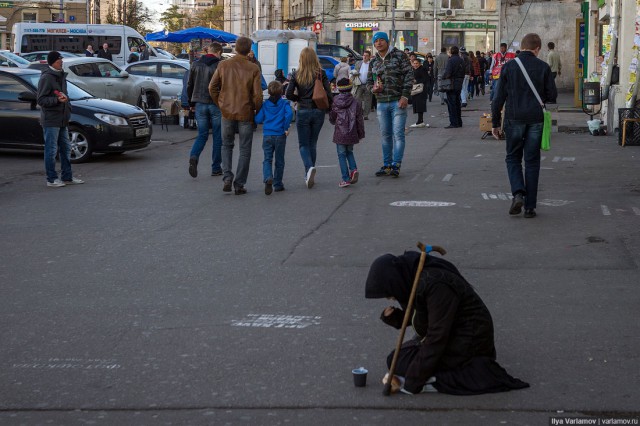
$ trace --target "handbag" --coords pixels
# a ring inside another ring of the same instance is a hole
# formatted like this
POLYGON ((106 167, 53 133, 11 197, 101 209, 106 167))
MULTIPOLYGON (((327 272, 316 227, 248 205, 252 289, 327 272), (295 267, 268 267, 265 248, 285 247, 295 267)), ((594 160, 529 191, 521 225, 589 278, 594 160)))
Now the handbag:
POLYGON ((515 60, 519 66, 536 98, 542 108, 543 112, 544 121, 543 122, 543 129, 541 143, 541 149, 545 151, 550 150, 551 124, 551 113, 545 109, 545 105, 542 101, 540 96, 534 86, 527 72, 519 58, 516 57, 515 60))
POLYGON ((329 103, 328 96, 324 88, 321 77, 321 73, 318 73, 318 77, 315 79, 312 97, 312 99, 318 109, 326 110, 330 107, 329 103))
POLYGON ((438 91, 441 92, 448 92, 453 91, 453 79, 449 78, 447 79, 440 79, 438 82, 438 91))
POLYGON ((417 84, 413 84, 411 91, 411 96, 414 96, 423 92, 424 86, 424 84, 423 83, 419 83, 417 84))

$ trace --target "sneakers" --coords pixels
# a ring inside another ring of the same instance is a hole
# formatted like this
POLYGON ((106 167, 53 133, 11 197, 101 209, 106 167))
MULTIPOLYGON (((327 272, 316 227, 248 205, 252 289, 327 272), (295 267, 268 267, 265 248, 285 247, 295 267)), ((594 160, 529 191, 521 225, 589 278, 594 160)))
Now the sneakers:
POLYGON ((524 205, 524 198, 522 194, 521 193, 517 193, 513 198, 512 203, 509 210, 509 215, 516 215, 520 214, 522 210, 522 206, 524 205))
POLYGON ((66 185, 73 185, 84 184, 84 181, 80 179, 73 177, 71 181, 63 181, 63 184, 66 185))
POLYGON ((264 188, 265 195, 271 195, 273 191, 273 178, 268 178, 265 182, 265 190, 264 188))
POLYGON ((375 176, 379 177, 386 176, 390 176, 391 172, 391 166, 383 165, 375 174, 375 176))
POLYGON ((314 185, 314 180, 316 172, 316 168, 314 167, 310 167, 307 172, 305 179, 306 185, 308 189, 311 189, 314 185))
POLYGON ((58 187, 62 187, 67 186, 59 179, 57 179, 52 182, 47 181, 47 187, 52 187, 56 188, 58 187))
POLYGON ((285 191, 285 187, 284 186, 280 186, 278 187, 274 187, 274 192, 280 192, 285 191))
POLYGON ((190 157, 189 162, 189 173, 191 177, 196 178, 197 176, 197 170, 198 158, 194 156, 195 157, 190 157))
POLYGON ((359 174, 359 173, 357 169, 355 169, 351 171, 350 176, 350 184, 354 184, 358 182, 359 174))
POLYGON ((351 183, 346 181, 342 181, 339 183, 339 187, 343 188, 347 187, 351 185, 351 183))
POLYGON ((396 178, 399 177, 400 171, 400 164, 393 164, 391 168, 390 175, 391 176, 396 178))
POLYGON ((525 209, 524 216, 526 218, 532 218, 536 217, 536 214, 535 209, 525 209))
POLYGON ((423 121, 422 123, 417 123, 410 125, 410 128, 422 128, 426 127, 426 125, 423 121))

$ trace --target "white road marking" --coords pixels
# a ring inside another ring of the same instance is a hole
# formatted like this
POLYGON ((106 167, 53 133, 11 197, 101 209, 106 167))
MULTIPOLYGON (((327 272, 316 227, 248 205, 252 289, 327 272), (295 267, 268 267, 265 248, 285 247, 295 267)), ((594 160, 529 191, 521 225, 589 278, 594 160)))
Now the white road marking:
POLYGON ((425 179, 424 182, 428 182, 432 180, 434 177, 434 175, 433 174, 429 174, 425 179))
POLYGON ((574 202, 573 201, 563 200, 542 199, 544 200, 538 200, 538 204, 548 206, 554 207, 558 207, 566 205, 567 205, 574 202))
POLYGON ((410 181, 412 182, 416 180, 420 177, 420 174, 418 174, 414 176, 410 181))
POLYGON ((611 213, 609 209, 606 205, 601 205, 602 214, 606 216, 611 215, 611 213))
POLYGON ((551 161, 554 162, 559 162, 561 159, 561 157, 557 156, 551 161))
POLYGON ((541 161, 544 161, 546 158, 546 156, 541 156, 541 161))
POLYGON ((507 200, 508 198, 505 194, 500 192, 500 193, 497 194, 499 199, 503 200, 507 200))
POLYGON ((289 328, 302 329, 312 325, 319 325, 321 317, 319 316, 306 316, 284 315, 260 314, 248 314, 244 320, 231 320, 231 326, 248 327, 271 328, 289 328))
POLYGON ((489 194, 489 197, 492 199, 498 199, 498 197, 494 194, 489 194))
POLYGON ((636 215, 640 216, 640 208, 636 207, 632 207, 632 209, 635 215, 636 215))
POLYGON ((118 364, 116 360, 112 359, 96 359, 74 358, 55 358, 37 359, 27 362, 12 363, 11 368, 22 369, 62 370, 95 370, 102 369, 113 370, 122 368, 122 365, 118 364))
POLYGON ((571 162, 575 161, 575 157, 564 157, 563 156, 562 161, 567 161, 571 162))
POLYGON ((456 203, 451 202, 433 201, 397 201, 390 203, 391 206, 402 207, 446 207, 455 205, 456 203))
POLYGON ((485 193, 480 194, 482 195, 482 196, 485 200, 489 200, 489 196, 485 193))
POLYGON ((442 180, 444 182, 450 181, 453 176, 453 174, 446 174, 442 180))

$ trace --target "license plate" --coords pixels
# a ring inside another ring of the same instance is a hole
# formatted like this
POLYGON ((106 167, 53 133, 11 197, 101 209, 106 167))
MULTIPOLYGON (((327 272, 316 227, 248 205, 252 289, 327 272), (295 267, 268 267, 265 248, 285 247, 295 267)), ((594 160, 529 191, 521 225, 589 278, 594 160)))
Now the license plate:
POLYGON ((145 128, 141 129, 136 129, 135 132, 136 137, 149 135, 150 133, 150 129, 148 128, 145 128))

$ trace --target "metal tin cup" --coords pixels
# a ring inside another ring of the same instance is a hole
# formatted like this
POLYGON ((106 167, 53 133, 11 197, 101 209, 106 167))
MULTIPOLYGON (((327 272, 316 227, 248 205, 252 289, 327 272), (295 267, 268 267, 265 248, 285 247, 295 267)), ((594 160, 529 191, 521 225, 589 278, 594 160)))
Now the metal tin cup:
POLYGON ((360 367, 352 370, 354 381, 355 388, 356 387, 364 387, 366 386, 366 382, 368 370, 363 367, 360 367))

